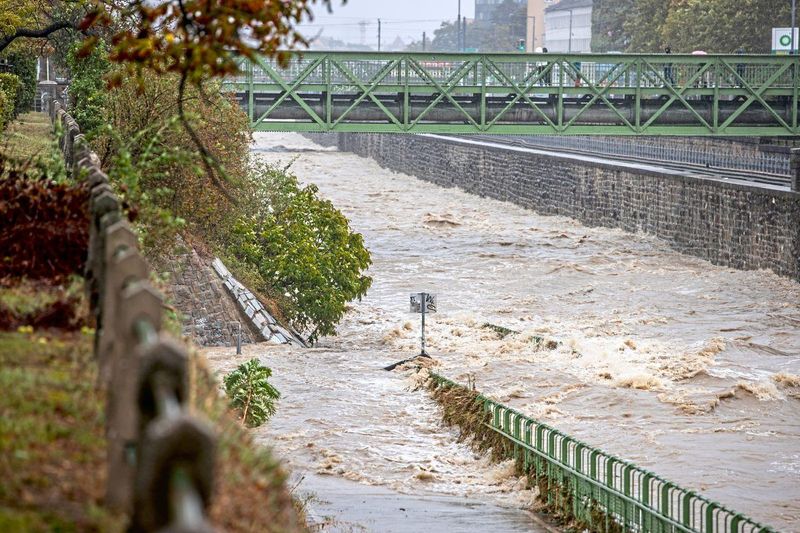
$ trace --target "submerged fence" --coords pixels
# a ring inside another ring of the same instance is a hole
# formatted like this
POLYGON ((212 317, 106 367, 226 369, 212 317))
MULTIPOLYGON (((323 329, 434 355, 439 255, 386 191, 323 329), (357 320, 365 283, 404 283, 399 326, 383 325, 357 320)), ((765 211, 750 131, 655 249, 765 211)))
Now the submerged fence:
MULTIPOLYGON (((488 420, 486 425, 513 445, 513 456, 541 489, 544 485, 543 496, 550 505, 558 505, 591 531, 611 532, 698 533, 775 533, 774 529, 760 524, 744 515, 662 478, 657 475, 571 437, 551 427, 481 395, 477 395, 476 401, 480 402, 488 420)), ((431 377, 438 387, 464 388, 454 382, 431 372, 431 377)))
POLYGON ((88 147, 76 122, 57 101, 46 99, 45 106, 51 117, 62 129, 60 144, 67 166, 76 178, 87 180, 90 186, 90 238, 86 274, 91 309, 96 319, 95 353, 98 363, 100 385, 107 391, 106 430, 108 442, 108 463, 106 505, 131 514, 131 531, 180 531, 186 533, 204 533, 213 531, 206 517, 212 490, 216 439, 208 425, 188 412, 188 355, 184 346, 161 331, 163 308, 162 296, 150 285, 148 265, 138 250, 138 238, 124 218, 120 204, 99 164, 99 159, 88 147))

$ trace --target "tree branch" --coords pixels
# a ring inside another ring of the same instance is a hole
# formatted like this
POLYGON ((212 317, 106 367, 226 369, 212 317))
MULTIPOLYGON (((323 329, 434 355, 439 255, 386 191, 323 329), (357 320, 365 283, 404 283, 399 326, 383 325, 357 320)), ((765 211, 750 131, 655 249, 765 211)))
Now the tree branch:
POLYGON ((13 34, 0 39, 0 53, 14 41, 19 38, 45 38, 58 31, 65 29, 79 29, 77 22, 70 20, 63 20, 54 22, 45 28, 38 29, 20 28, 13 34))

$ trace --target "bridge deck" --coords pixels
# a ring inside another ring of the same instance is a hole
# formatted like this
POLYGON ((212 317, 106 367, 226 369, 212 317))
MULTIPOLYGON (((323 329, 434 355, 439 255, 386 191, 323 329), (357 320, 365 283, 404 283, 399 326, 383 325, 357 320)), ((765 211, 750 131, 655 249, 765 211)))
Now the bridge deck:
POLYGON ((320 131, 423 133, 483 133, 637 135, 731 135, 779 136, 798 135, 798 56, 570 54, 466 54, 309 52, 292 56, 286 68, 264 59, 242 62, 243 75, 225 80, 223 89, 234 92, 249 115, 253 129, 260 131, 320 131))

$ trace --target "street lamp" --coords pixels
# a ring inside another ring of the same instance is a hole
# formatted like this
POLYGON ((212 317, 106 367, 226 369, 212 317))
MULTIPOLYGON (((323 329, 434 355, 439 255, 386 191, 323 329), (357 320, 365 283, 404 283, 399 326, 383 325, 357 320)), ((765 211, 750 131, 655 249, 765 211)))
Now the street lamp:
POLYGON ((458 0, 458 7, 457 30, 457 49, 459 52, 463 51, 462 44, 462 35, 461 12, 461 0, 458 0))
POLYGON ((794 55, 795 51, 795 38, 796 16, 796 0, 792 0, 791 11, 791 36, 790 55, 794 55))
POLYGON ((568 52, 571 53, 572 51, 572 39, 573 17, 573 10, 569 8, 569 33, 568 48, 568 52))

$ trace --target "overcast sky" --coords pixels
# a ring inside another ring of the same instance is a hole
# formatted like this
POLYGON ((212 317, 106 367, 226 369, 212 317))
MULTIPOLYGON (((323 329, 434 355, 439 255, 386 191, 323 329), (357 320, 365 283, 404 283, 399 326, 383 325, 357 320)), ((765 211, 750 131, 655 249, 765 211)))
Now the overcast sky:
MULTIPOLYGON (((343 7, 338 0, 332 0, 333 13, 328 13, 324 6, 315 6, 315 20, 310 24, 300 26, 305 36, 314 36, 322 28, 323 35, 354 43, 361 43, 362 31, 359 22, 366 21, 364 36, 365 44, 375 46, 377 42, 377 19, 382 18, 382 43, 389 44, 399 35, 407 44, 413 40, 420 40, 423 31, 427 31, 430 39, 434 30, 445 20, 453 21, 457 18, 458 0, 349 0, 343 7)), ((462 15, 471 18, 474 14, 474 0, 461 0, 462 15)))

